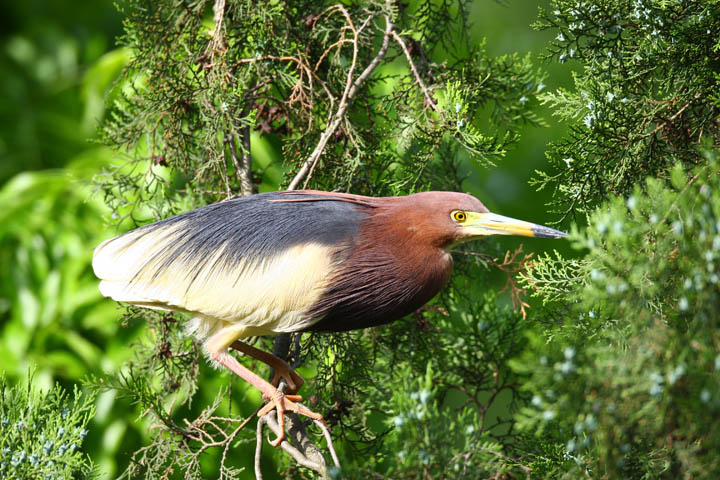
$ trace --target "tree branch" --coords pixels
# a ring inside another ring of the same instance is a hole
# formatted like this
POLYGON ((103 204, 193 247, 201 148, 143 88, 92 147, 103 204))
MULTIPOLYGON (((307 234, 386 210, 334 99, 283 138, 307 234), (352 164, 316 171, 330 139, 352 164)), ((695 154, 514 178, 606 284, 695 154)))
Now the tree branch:
MULTIPOLYGON (((286 439, 281 442, 280 447, 287 453, 301 466, 312 470, 320 474, 322 478, 328 478, 327 465, 320 449, 311 441, 299 416, 291 412, 285 412, 286 439)), ((282 432, 277 419, 277 412, 273 410, 258 419, 256 434, 255 473, 257 478, 262 479, 261 464, 261 457, 264 425, 267 425, 277 438, 282 432)), ((320 427, 327 442, 335 467, 340 468, 339 461, 328 430, 321 422, 314 422, 320 427)), ((286 387, 285 381, 281 380, 278 390, 284 391, 286 387)))
POLYGON ((392 35, 393 39, 399 44, 409 64, 411 70, 416 80, 424 95, 426 104, 430 106, 434 111, 439 111, 436 105, 437 101, 431 96, 430 92, 424 83, 419 73, 407 47, 403 39, 397 32, 393 30, 392 35))
POLYGON ((211 63, 215 52, 218 51, 224 50, 224 42, 223 25, 225 6, 225 0, 215 0, 213 8, 213 19, 214 27, 212 33, 211 39, 208 45, 208 50, 210 51, 211 63))
POLYGON ((230 144, 233 163, 236 169, 236 176, 240 186, 242 196, 247 196, 254 193, 254 189, 252 179, 252 162, 250 154, 250 136, 251 134, 249 125, 244 125, 241 130, 242 140, 242 154, 239 159, 235 143, 237 139, 234 134, 231 135, 230 144))
POLYGON ((385 55, 389 45, 389 41, 394 27, 388 16, 385 16, 386 24, 382 44, 376 56, 359 76, 352 82, 352 76, 356 61, 358 33, 354 30, 355 36, 353 43, 354 52, 353 57, 353 64, 349 72, 345 90, 343 96, 339 102, 336 111, 327 127, 321 136, 314 150, 304 163, 289 185, 288 190, 295 190, 303 179, 306 185, 309 179, 308 175, 318 161, 328 141, 333 135, 343 120, 347 110, 362 86, 377 67, 385 55))

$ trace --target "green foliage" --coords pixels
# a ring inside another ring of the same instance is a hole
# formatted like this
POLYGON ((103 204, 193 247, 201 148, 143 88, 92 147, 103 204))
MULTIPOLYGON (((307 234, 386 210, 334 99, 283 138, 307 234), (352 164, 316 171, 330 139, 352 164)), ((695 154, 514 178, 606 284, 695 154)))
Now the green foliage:
POLYGON ((151 3, 132 1, 123 8, 129 16, 123 41, 135 54, 126 74, 132 86, 116 104, 104 132, 106 141, 129 155, 127 168, 116 170, 100 181, 111 204, 123 218, 141 195, 144 176, 155 174, 151 164, 172 166, 174 174, 170 191, 145 192, 144 203, 170 198, 175 191, 202 196, 198 204, 257 189, 266 190, 288 184, 321 141, 330 141, 313 166, 312 179, 303 178, 301 185, 369 193, 386 193, 402 183, 402 191, 426 188, 431 182, 426 172, 407 183, 406 166, 414 172, 432 170, 440 152, 462 147, 480 162, 501 158, 508 145, 518 140, 513 127, 526 122, 540 122, 532 111, 539 78, 528 60, 512 56, 492 59, 479 44, 457 38, 465 28, 464 3, 457 12, 423 3, 397 8, 376 1, 339 5, 298 2, 253 3, 227 2, 218 27, 206 1, 151 3), (283 165, 262 165, 250 175, 251 150, 264 141, 250 131, 283 144, 283 165), (393 38, 384 56, 381 44, 388 22, 392 22, 399 41, 393 38), (420 83, 407 66, 403 46, 410 56, 424 81, 420 83), (458 58, 444 56, 451 36, 453 49, 464 53, 458 58), (267 175, 278 168, 290 174, 283 179, 267 175))
MULTIPOLYGON (((221 16, 212 1, 129 1, 121 5, 125 21, 124 47, 101 57, 98 36, 67 35, 56 28, 9 31, 0 58, 6 104, 0 108, 0 182, 18 170, 68 164, 66 170, 18 175, 0 187, 0 303, 0 358, 10 382, 17 382, 30 365, 38 365, 37 384, 71 383, 91 372, 89 386, 99 390, 96 418, 86 396, 72 401, 57 388, 44 396, 3 384, 2 414, 16 430, 0 428, 3 467, 29 468, 47 439, 56 444, 59 421, 74 446, 86 427, 90 438, 83 446, 105 477, 124 470, 125 478, 251 478, 255 436, 253 413, 262 400, 256 391, 207 366, 197 345, 182 335, 183 316, 131 309, 120 322, 114 303, 100 299, 89 264, 92 247, 112 234, 103 223, 105 216, 119 230, 232 196, 296 185, 384 196, 430 189, 472 190, 468 175, 501 163, 524 125, 539 126, 539 100, 568 128, 567 136, 549 146, 549 164, 533 183, 552 192, 558 214, 579 220, 571 229, 572 252, 551 252, 535 258, 521 285, 534 296, 527 319, 499 304, 492 277, 499 265, 509 277, 512 300, 522 299, 511 277, 527 260, 502 261, 503 249, 494 241, 459 249, 452 284, 433 303, 391 326, 334 335, 298 335, 291 357, 305 379, 304 402, 327 418, 343 469, 329 474, 349 478, 717 478, 719 473, 720 355, 717 306, 719 298, 718 72, 719 0, 553 0, 536 25, 555 36, 546 56, 557 68, 575 66, 574 87, 544 90, 544 76, 522 55, 493 56, 470 32, 474 6, 463 2, 227 2, 221 16), (103 101, 111 107, 100 136, 116 151, 112 166, 107 151, 83 143, 95 118, 103 116, 103 101), (87 181, 103 167, 94 184, 99 195, 88 201, 87 181), (121 81, 113 83, 117 70, 129 61, 121 81), (35 427, 16 435, 18 421, 35 427)), ((265 477, 306 478, 313 475, 281 451, 265 449, 262 461, 265 477)), ((67 447, 75 478, 91 473, 88 457, 67 447)), ((328 444, 309 426, 307 437, 326 453, 328 444)), ((242 363, 264 375, 263 366, 244 357, 242 363)), ((260 338, 258 347, 272 349, 271 340, 260 338)), ((504 182, 488 184, 501 194, 504 182)))
POLYGON ((554 172, 539 172, 534 182, 539 188, 552 187, 558 194, 553 202, 563 216, 590 211, 602 201, 615 195, 628 196, 639 180, 648 176, 667 178, 669 167, 678 162, 692 166, 703 161, 694 145, 706 138, 716 146, 720 143, 720 134, 717 128, 718 104, 706 101, 717 92, 717 56, 720 49, 720 3, 716 0, 675 1, 655 0, 589 1, 553 0, 549 11, 542 11, 535 27, 554 30, 557 34, 548 55, 561 62, 575 60, 583 67, 575 77, 575 89, 544 93, 541 99, 555 109, 554 114, 566 120, 573 120, 568 137, 553 145, 547 155, 555 166, 554 172))
POLYGON ((93 403, 95 399, 93 395, 84 395, 76 388, 71 400, 65 391, 58 385, 48 392, 41 392, 34 388, 31 375, 26 386, 8 386, 5 376, 0 376, 0 474, 4 478, 35 480, 44 480, 90 478, 93 471, 93 464, 87 455, 79 450, 88 432, 86 428, 95 411, 93 403))
POLYGON ((717 193, 718 102, 713 93, 717 85, 717 29, 720 24, 719 2, 638 1, 628 2, 552 2, 552 13, 541 12, 540 28, 554 28, 558 35, 550 50, 552 59, 582 61, 583 70, 575 76, 576 89, 551 92, 543 97, 571 127, 567 138, 553 146, 549 156, 558 166, 555 174, 541 174, 536 184, 556 188, 555 203, 563 215, 585 212, 588 228, 575 227, 570 238, 577 258, 565 258, 558 253, 541 255, 523 277, 526 288, 543 301, 544 309, 531 315, 540 324, 530 336, 530 348, 514 361, 515 372, 528 377, 522 388, 533 396, 517 417, 520 430, 535 440, 526 444, 528 465, 545 478, 716 478, 720 472, 716 454, 720 446, 720 433, 714 420, 720 409, 718 375, 718 265, 720 198, 717 193))
MULTIPOLYGON (((378 195, 401 194, 430 189, 459 190, 469 164, 492 165, 518 140, 518 126, 543 124, 535 112, 542 77, 525 55, 492 56, 467 34, 469 4, 354 2, 347 3, 226 1, 220 13, 207 1, 132 1, 122 5, 127 17, 123 42, 133 55, 124 75, 126 84, 103 129, 103 140, 117 150, 119 163, 95 179, 116 223, 128 219, 138 224, 232 196, 293 186, 378 195), (282 148, 282 155, 264 159, 263 150, 282 148)), ((512 412, 523 398, 506 363, 524 344, 522 319, 497 306, 494 294, 476 299, 469 292, 488 287, 476 270, 489 271, 502 251, 490 242, 458 259, 456 282, 439 304, 419 311, 413 319, 368 332, 297 336, 303 359, 299 372, 309 379, 302 391, 310 407, 321 412, 330 424, 345 476, 380 474, 413 477, 442 474, 447 468, 471 478, 476 471, 524 471, 512 456, 512 412), (424 420, 408 418, 403 431, 391 420, 418 401, 428 381, 434 385, 424 420), (396 463, 396 452, 404 449, 406 460, 396 463), (447 436, 448 424, 458 439, 447 436), (408 444, 408 433, 418 440, 408 444), (439 440, 445 449, 433 448, 439 440)), ((260 398, 244 384, 221 390, 205 376, 195 377, 202 364, 196 346, 166 340, 162 316, 132 312, 148 319, 153 339, 136 345, 137 357, 122 374, 106 377, 100 388, 113 388, 136 402, 152 432, 145 448, 137 451, 124 475, 154 478, 182 470, 188 478, 221 474, 235 479, 249 462, 235 462, 227 450, 249 452, 256 433, 239 423, 255 409, 260 398), (193 375, 184 375, 166 360, 180 358, 193 375)), ((306 475, 294 461, 275 450, 276 468, 290 476, 306 475)), ((184 317, 174 314, 171 327, 176 329, 184 317)))
MULTIPOLYGON (((679 166, 671 171, 671 186, 655 179, 648 179, 643 190, 639 185, 627 200, 616 198, 589 216, 589 228, 571 235, 575 248, 586 253, 581 267, 569 266, 577 280, 563 298, 563 321, 551 326, 535 339, 536 349, 517 369, 533 377, 525 387, 535 393, 530 406, 523 410, 522 426, 564 444, 566 452, 576 463, 569 471, 605 478, 716 478, 720 472, 716 453, 720 447, 720 431, 715 420, 720 412, 718 334, 720 316, 716 307, 720 298, 718 275, 720 268, 720 195, 716 153, 705 154, 706 164, 686 174, 679 166)), ((564 271, 564 261, 547 257, 530 270, 525 280, 541 296, 548 285, 545 272, 564 271)))

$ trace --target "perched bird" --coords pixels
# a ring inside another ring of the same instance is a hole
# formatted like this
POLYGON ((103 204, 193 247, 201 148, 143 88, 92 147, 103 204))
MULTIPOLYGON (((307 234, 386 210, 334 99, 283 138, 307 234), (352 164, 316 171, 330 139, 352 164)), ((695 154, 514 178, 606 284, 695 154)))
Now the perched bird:
MULTIPOLYGON (((121 302, 157 309, 185 312, 192 317, 186 329, 201 341, 209 358, 233 371, 259 389, 268 403, 258 414, 262 415, 276 407, 282 433, 285 409, 322 421, 322 417, 299 404, 301 397, 295 395, 303 381, 283 360, 239 341, 245 337, 307 331, 338 332, 386 324, 416 310, 434 297, 448 280, 452 269, 451 247, 459 243, 492 235, 515 235, 556 238, 565 236, 564 232, 494 214, 472 195, 450 192, 426 192, 400 197, 379 198, 309 190, 264 193, 213 204, 140 228, 102 243, 94 251, 93 266, 102 294, 121 302), (273 366, 277 376, 269 383, 243 366, 228 352, 231 347, 273 366), (290 387, 287 395, 276 388, 282 377, 290 387)), ((283 433, 272 444, 280 444, 283 433)))

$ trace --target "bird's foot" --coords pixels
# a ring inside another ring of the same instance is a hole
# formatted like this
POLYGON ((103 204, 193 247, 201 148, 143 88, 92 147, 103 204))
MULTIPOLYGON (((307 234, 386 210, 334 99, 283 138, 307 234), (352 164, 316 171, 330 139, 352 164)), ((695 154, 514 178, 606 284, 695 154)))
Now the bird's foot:
POLYGON ((263 396, 268 403, 258 411, 257 417, 261 417, 276 408, 279 428, 279 435, 275 440, 270 442, 273 447, 277 447, 285 439, 285 423, 284 416, 286 411, 291 411, 297 414, 306 416, 312 419, 320 422, 324 425, 326 425, 323 417, 319 414, 311 411, 298 403, 302 400, 302 397, 297 395, 285 394, 281 391, 277 389, 270 398, 263 396))
POLYGON ((304 379, 283 361, 282 364, 273 365, 274 375, 270 383, 277 388, 282 380, 284 379, 287 385, 287 392, 292 395, 298 392, 304 383, 304 379))

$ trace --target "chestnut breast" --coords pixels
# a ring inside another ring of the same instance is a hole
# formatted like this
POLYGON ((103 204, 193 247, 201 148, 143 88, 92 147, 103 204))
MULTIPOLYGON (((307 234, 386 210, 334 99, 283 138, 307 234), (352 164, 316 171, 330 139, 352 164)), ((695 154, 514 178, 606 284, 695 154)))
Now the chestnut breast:
POLYGON ((432 207, 423 208, 415 203, 398 202, 397 197, 393 203, 378 206, 362 223, 356 237, 351 240, 349 257, 341 264, 329 280, 329 285, 323 296, 308 312, 309 316, 321 319, 309 327, 307 331, 344 331, 370 327, 391 322, 418 309, 436 295, 448 280, 452 269, 452 258, 447 249, 452 243, 454 233, 443 227, 432 207))

